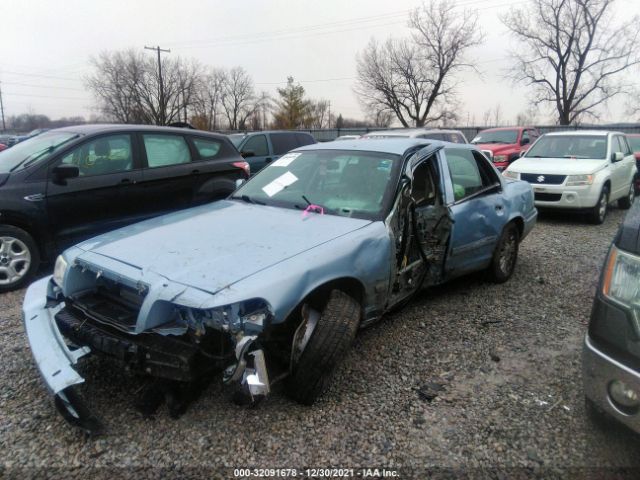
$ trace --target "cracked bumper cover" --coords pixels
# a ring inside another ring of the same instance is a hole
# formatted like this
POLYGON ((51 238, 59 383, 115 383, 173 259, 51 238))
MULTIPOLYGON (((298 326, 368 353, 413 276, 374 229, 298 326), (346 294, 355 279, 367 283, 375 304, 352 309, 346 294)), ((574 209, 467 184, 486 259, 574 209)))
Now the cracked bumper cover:
POLYGON ((35 362, 45 384, 51 393, 55 395, 69 387, 82 383, 84 380, 73 368, 80 358, 90 353, 91 349, 87 346, 72 350, 68 347, 55 321, 55 316, 63 305, 59 304, 54 307, 46 307, 50 293, 50 276, 34 282, 27 290, 23 306, 23 319, 28 339, 35 362))

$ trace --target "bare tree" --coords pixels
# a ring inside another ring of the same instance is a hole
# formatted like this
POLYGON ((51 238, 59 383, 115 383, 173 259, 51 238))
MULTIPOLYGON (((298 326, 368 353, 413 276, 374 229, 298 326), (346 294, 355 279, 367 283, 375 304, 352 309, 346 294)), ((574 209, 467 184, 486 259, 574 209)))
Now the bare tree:
POLYGON ((330 101, 322 99, 316 101, 310 100, 309 111, 308 127, 318 129, 329 128, 330 122, 329 116, 330 112, 330 101))
POLYGON ((480 43, 482 35, 478 25, 477 13, 468 10, 461 13, 454 11, 455 4, 450 0, 432 0, 410 13, 409 24, 412 30, 412 39, 398 40, 390 39, 380 45, 373 39, 357 57, 357 77, 355 91, 367 110, 387 110, 392 112, 403 126, 421 126, 448 118, 452 112, 445 110, 447 97, 453 96, 455 86, 454 75, 464 68, 470 66, 463 58, 469 48, 480 43))
POLYGON ((580 121, 586 117, 598 118, 598 107, 603 106, 609 99, 629 90, 620 74, 640 62, 640 54, 637 48, 639 33, 637 26, 638 18, 634 17, 618 25, 614 25, 611 18, 611 8, 615 0, 530 0, 527 7, 515 8, 502 18, 503 23, 522 44, 512 55, 515 61, 512 74, 515 81, 523 81, 534 87, 532 101, 537 104, 546 103, 553 105, 557 113, 559 124, 566 125, 580 121))
POLYGON ((244 129, 246 122, 250 115, 254 113, 259 105, 255 97, 253 82, 248 73, 241 67, 234 67, 226 73, 224 79, 221 99, 221 103, 229 124, 229 128, 233 130, 244 129))
POLYGON ((179 58, 162 60, 162 74, 163 96, 160 95, 160 78, 155 59, 134 50, 113 52, 104 52, 97 58, 91 59, 95 72, 86 79, 86 84, 98 101, 101 112, 109 119, 124 123, 141 123, 162 124, 180 120, 181 114, 186 114, 194 100, 201 69, 197 62, 187 62, 179 58))
POLYGON ((220 114, 222 96, 225 78, 225 71, 213 68, 203 76, 200 82, 195 96, 194 109, 194 115, 199 118, 198 126, 207 130, 215 130, 219 128, 218 118, 220 114))

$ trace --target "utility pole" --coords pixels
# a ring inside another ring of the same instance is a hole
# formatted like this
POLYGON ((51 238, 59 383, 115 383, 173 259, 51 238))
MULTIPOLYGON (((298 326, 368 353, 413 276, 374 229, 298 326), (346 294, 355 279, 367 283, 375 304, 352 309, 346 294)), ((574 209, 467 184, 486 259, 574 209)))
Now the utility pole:
POLYGON ((328 127, 331 128, 331 102, 329 99, 328 104, 328 127))
POLYGON ((165 116, 166 112, 166 108, 164 96, 164 88, 162 75, 161 52, 170 53, 170 49, 161 49, 160 46, 154 47, 149 47, 145 46, 144 48, 148 50, 156 50, 157 54, 159 81, 160 113, 160 125, 166 125, 166 120, 165 116))
POLYGON ((3 134, 6 129, 4 111, 3 102, 1 84, 0 87, 0 110, 2 118, 2 128, 3 134))

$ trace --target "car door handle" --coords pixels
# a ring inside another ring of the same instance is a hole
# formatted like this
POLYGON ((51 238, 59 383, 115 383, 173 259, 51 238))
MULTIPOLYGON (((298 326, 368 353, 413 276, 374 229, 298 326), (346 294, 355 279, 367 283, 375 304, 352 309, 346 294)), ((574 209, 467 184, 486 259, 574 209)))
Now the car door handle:
POLYGON ((266 163, 270 163, 272 160, 272 158, 271 157, 267 157, 265 160, 266 163))
POLYGON ((502 211, 504 208, 504 206, 499 204, 497 205, 495 205, 495 210, 498 211, 502 211))
POLYGON ((120 181, 120 184, 135 184, 136 182, 134 179, 133 181, 127 178, 125 178, 120 181))
POLYGON ((194 174, 198 174, 201 172, 197 169, 195 169, 190 173, 194 174))

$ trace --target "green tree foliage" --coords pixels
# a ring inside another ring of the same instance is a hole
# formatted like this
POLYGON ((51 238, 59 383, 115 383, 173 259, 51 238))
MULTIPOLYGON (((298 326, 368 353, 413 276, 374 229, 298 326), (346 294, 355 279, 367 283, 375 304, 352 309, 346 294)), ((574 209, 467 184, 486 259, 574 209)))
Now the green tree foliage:
POLYGON ((300 128, 309 123, 309 118, 312 114, 311 109, 312 105, 310 100, 305 99, 305 91, 303 86, 294 83, 294 78, 289 76, 287 80, 287 87, 276 89, 280 98, 275 101, 274 122, 274 127, 281 129, 293 129, 300 128))

